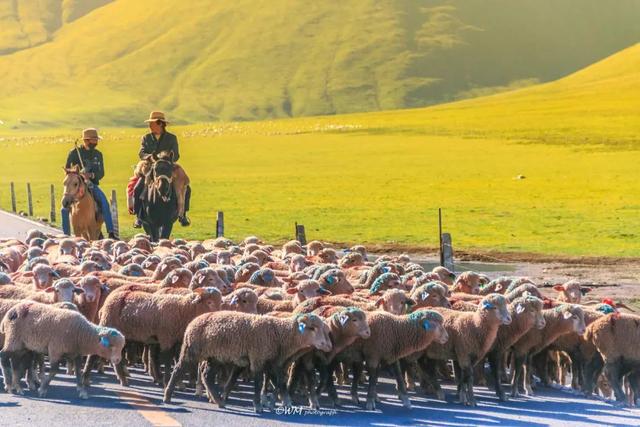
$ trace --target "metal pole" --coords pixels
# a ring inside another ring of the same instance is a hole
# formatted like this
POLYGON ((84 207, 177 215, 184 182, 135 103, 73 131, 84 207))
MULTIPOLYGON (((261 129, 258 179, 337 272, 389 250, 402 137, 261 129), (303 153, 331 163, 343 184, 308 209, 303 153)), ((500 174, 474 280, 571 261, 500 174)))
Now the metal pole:
POLYGON ((16 205, 16 200, 15 187, 14 182, 11 182, 10 185, 11 196, 12 212, 16 213, 17 210, 16 205))
POLYGON ((56 215, 55 194, 55 188, 53 184, 51 184, 50 187, 50 209, 51 207, 50 214, 50 219, 51 223, 55 223, 56 221, 56 215))
POLYGON ((225 236, 224 235, 224 214, 222 211, 218 211, 217 213, 216 228, 216 238, 225 236))
POLYGON ((442 219, 441 208, 439 208, 438 211, 438 227, 439 247, 439 251, 440 265, 442 266, 444 265, 442 241, 442 219))
POLYGON ((32 218, 33 214, 32 195, 30 183, 27 183, 27 188, 28 208, 28 214, 30 218, 31 216, 32 218))
POLYGON ((119 225, 118 208, 117 203, 116 190, 112 190, 110 206, 114 229, 113 230, 114 234, 118 237, 120 236, 119 229, 119 225))

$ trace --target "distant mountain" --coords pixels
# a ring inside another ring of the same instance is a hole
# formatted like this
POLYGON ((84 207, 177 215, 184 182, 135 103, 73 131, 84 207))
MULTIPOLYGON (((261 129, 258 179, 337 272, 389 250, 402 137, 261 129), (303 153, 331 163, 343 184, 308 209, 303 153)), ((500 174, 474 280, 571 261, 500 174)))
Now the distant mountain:
POLYGON ((14 0, 0 6, 0 88, 0 117, 9 127, 137 125, 152 108, 165 109, 176 122, 247 120, 280 117, 333 114, 418 107, 523 87, 560 78, 640 41, 640 2, 633 0, 606 2, 598 0, 354 0, 336 1, 286 0, 213 2, 209 0, 14 0))

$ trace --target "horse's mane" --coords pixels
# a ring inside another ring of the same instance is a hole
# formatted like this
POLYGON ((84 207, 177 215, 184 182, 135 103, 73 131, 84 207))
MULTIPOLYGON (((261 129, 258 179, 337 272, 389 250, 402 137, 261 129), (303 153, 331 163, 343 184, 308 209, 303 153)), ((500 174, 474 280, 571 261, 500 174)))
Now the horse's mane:
POLYGON ((156 156, 158 160, 164 160, 168 161, 173 162, 173 153, 168 151, 162 151, 156 156))

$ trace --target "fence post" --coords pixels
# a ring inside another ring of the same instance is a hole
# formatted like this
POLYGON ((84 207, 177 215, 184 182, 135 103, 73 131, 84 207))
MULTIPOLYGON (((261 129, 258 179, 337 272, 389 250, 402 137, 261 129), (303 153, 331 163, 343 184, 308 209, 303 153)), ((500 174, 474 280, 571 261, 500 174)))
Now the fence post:
POLYGON ((454 265, 453 253, 452 240, 450 233, 443 233, 442 236, 443 245, 442 243, 443 266, 448 269, 452 272, 455 272, 454 265))
POLYGON ((29 217, 33 217, 33 211, 32 196, 31 187, 30 183, 27 183, 27 188, 28 208, 28 213, 29 217))
POLYGON ((301 224, 297 224, 297 222, 295 223, 296 233, 296 240, 297 240, 302 244, 300 245, 305 245, 307 244, 306 239, 305 227, 301 224))
POLYGON ((440 262, 440 266, 444 266, 444 256, 443 249, 442 228, 442 210, 440 207, 438 210, 438 227, 439 233, 438 231, 439 239, 439 250, 440 262))
POLYGON ((225 236, 224 235, 224 214, 221 210, 217 212, 216 227, 216 238, 225 236))
POLYGON ((120 236, 119 229, 119 223, 118 210, 117 203, 116 190, 112 190, 110 206, 113 223, 113 228, 114 226, 113 232, 117 238, 120 236))
POLYGON ((50 221, 52 224, 56 222, 56 214, 55 193, 55 189, 53 184, 51 184, 50 187, 50 205, 51 203, 50 209, 51 207, 50 214, 50 221))
POLYGON ((11 182, 10 184, 11 200, 12 208, 12 212, 16 213, 17 209, 16 204, 16 200, 15 187, 14 182, 11 182))

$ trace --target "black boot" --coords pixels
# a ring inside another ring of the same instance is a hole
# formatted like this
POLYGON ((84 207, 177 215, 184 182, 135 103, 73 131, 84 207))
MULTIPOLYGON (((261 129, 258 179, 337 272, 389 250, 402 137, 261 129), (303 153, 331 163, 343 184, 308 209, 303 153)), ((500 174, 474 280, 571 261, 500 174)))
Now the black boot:
POLYGON ((108 237, 111 239, 115 240, 119 240, 118 236, 112 231, 108 232, 108 237))
POLYGON ((140 218, 138 217, 137 216, 133 224, 133 228, 139 229, 142 228, 142 223, 140 218))
POLYGON ((186 212, 185 215, 181 217, 178 218, 178 220, 183 227, 189 226, 191 223, 191 222, 186 215, 186 212))

